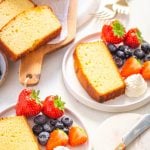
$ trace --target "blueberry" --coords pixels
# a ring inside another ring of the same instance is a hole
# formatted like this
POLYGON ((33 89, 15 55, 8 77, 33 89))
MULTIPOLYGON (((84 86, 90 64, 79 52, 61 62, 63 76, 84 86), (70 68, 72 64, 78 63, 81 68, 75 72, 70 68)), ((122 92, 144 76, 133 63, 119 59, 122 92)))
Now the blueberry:
POLYGON ((34 118, 34 123, 37 124, 41 125, 45 124, 48 120, 48 118, 44 115, 39 115, 34 118))
POLYGON ((55 126, 55 124, 59 121, 55 119, 50 119, 49 122, 50 125, 55 126))
POLYGON ((125 59, 125 57, 126 57, 124 52, 119 50, 119 51, 116 52, 116 56, 121 57, 119 58, 125 59))
POLYGON ((111 53, 115 53, 117 50, 117 48, 114 44, 108 43, 107 46, 111 53))
POLYGON ((43 130, 43 127, 40 125, 34 125, 32 129, 32 130, 35 135, 39 135, 43 130))
POLYGON ((63 131, 67 134, 69 134, 69 129, 65 127, 64 129, 63 127, 63 131))
POLYGON ((127 58, 131 57, 133 55, 133 51, 131 49, 127 48, 124 49, 125 57, 127 58))
POLYGON ((134 56, 136 56, 136 58, 141 59, 143 59, 145 57, 145 53, 140 49, 136 49, 134 52, 134 56))
POLYGON ((149 61, 150 61, 150 54, 149 54, 145 56, 144 61, 144 62, 149 61))
POLYGON ((113 58, 116 64, 119 68, 123 66, 124 62, 125 61, 120 58, 116 56, 113 57, 113 58))
POLYGON ((65 125, 63 126, 69 127, 73 124, 73 120, 70 118, 66 116, 62 117, 61 122, 65 125))
POLYGON ((117 51, 123 51, 124 53, 124 51, 127 46, 123 45, 120 45, 117 49, 117 51))
POLYGON ((47 123, 43 125, 43 127, 44 131, 51 132, 55 129, 55 127, 47 123))
POLYGON ((55 125, 55 128, 62 129, 64 128, 64 124, 62 122, 58 121, 55 125))
POLYGON ((46 145, 48 140, 50 136, 49 132, 41 132, 38 137, 38 140, 41 145, 46 145))
POLYGON ((146 54, 150 53, 150 44, 145 42, 146 43, 142 43, 141 46, 141 48, 146 54))

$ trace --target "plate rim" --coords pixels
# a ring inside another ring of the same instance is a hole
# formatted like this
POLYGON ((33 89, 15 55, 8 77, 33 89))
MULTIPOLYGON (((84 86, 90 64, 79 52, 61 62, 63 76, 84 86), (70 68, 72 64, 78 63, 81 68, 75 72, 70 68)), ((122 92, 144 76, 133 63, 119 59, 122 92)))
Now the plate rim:
POLYGON ((63 59, 62 66, 62 72, 64 84, 67 89, 67 91, 81 103, 87 106, 96 110, 98 110, 106 112, 125 112, 129 111, 134 110, 143 106, 150 102, 150 95, 145 98, 141 100, 138 100, 132 103, 128 104, 120 105, 122 104, 114 105, 110 105, 103 103, 99 103, 94 100, 92 101, 86 97, 82 96, 83 95, 78 95, 78 94, 67 81, 66 74, 67 74, 65 69, 68 58, 71 52, 72 53, 73 53, 75 46, 79 44, 81 42, 89 38, 100 35, 100 32, 93 32, 93 33, 86 35, 81 38, 77 41, 69 48, 68 49, 65 54, 63 59), (98 106, 95 105, 99 104, 98 105, 98 106), (88 104, 89 103, 91 104, 88 104))
MULTIPOLYGON (((88 136, 88 142, 87 146, 88 144, 88 149, 86 150, 91 150, 92 149, 91 138, 88 128, 86 127, 84 122, 82 120, 78 113, 75 112, 70 109, 69 106, 65 106, 65 110, 66 110, 75 116, 79 121, 86 132, 88 136)), ((0 111, 0 119, 1 118, 4 118, 2 117, 1 117, 2 115, 6 113, 6 112, 12 110, 10 109, 15 109, 16 103, 14 103, 9 106, 1 110, 3 111, 0 111)))

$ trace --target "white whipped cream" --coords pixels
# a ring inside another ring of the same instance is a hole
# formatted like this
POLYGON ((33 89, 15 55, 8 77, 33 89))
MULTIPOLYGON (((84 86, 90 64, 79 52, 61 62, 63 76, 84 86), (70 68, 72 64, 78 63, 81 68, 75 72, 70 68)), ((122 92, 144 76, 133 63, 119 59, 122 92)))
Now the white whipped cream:
POLYGON ((147 89, 147 83, 144 79, 141 74, 135 74, 133 75, 132 75, 127 78, 126 79, 125 81, 126 85, 125 94, 129 97, 138 97, 145 93, 145 92, 147 89))
POLYGON ((55 150, 70 150, 66 147, 62 146, 58 146, 53 149, 55 150))

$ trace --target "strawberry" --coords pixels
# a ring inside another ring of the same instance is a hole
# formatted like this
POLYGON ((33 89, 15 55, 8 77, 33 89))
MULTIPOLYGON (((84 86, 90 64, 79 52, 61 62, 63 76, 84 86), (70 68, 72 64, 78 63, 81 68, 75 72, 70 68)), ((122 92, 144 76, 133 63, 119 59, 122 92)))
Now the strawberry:
POLYGON ((125 35, 125 29, 123 25, 117 20, 116 20, 112 22, 108 25, 105 25, 103 26, 101 36, 104 41, 109 43, 116 44, 123 42, 125 35))
POLYGON ((39 91, 37 91, 29 89, 24 89, 24 91, 23 89, 19 95, 18 100, 16 107, 16 113, 18 116, 23 115, 28 117, 30 116, 34 116, 40 113, 42 109, 42 105, 40 101, 39 95, 39 91))
POLYGON ((142 68, 141 73, 144 79, 146 80, 150 80, 150 61, 146 61, 145 63, 144 61, 142 68))
POLYGON ((132 48, 137 48, 142 42, 143 41, 140 30, 136 28, 133 28, 131 29, 127 32, 124 40, 124 44, 130 46, 132 48))
POLYGON ((61 97, 55 96, 48 96, 43 103, 43 110, 42 110, 44 114, 51 118, 56 119, 60 117, 64 114, 64 107, 65 103, 61 100, 61 97))
POLYGON ((72 146, 77 146, 82 144, 86 142, 88 138, 88 137, 86 133, 83 128, 76 126, 74 126, 70 128, 69 131, 69 144, 72 146))
POLYGON ((131 57, 127 59, 122 68, 121 72, 121 76, 125 77, 125 78, 133 74, 137 74, 140 73, 140 72, 142 68, 142 66, 140 62, 134 57, 131 57))
POLYGON ((53 130, 55 131, 51 132, 50 137, 48 141, 46 146, 46 150, 52 150, 57 146, 66 146, 68 143, 68 136, 63 130, 57 129, 58 130, 53 130))

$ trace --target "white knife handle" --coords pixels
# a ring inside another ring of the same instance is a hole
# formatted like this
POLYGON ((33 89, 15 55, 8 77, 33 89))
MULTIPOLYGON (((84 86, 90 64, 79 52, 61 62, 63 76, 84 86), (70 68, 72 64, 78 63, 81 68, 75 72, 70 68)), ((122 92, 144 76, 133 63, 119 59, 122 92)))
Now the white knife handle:
POLYGON ((150 114, 147 114, 143 115, 137 123, 124 135, 122 139, 124 144, 127 146, 128 145, 137 137, 147 129, 150 127, 150 114))

